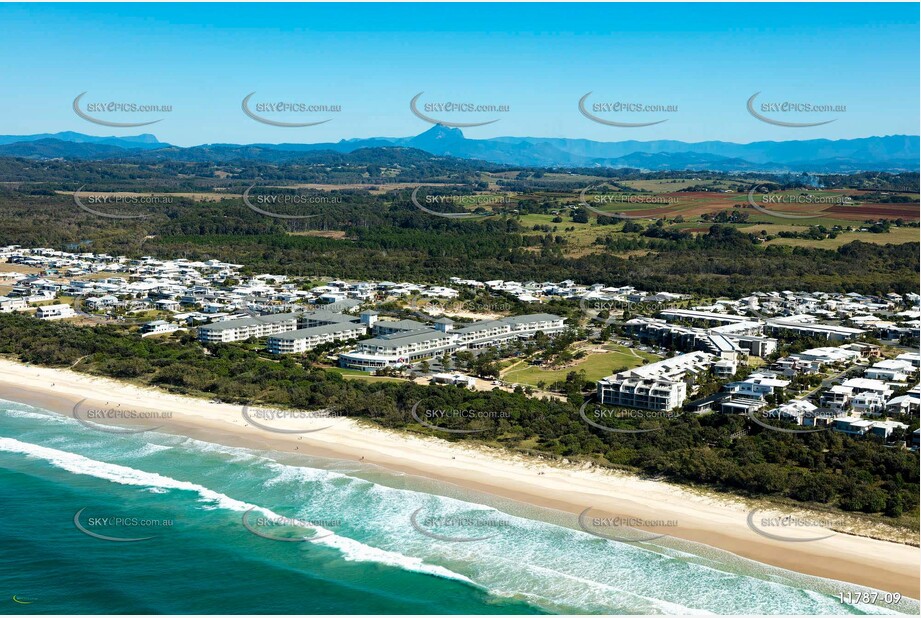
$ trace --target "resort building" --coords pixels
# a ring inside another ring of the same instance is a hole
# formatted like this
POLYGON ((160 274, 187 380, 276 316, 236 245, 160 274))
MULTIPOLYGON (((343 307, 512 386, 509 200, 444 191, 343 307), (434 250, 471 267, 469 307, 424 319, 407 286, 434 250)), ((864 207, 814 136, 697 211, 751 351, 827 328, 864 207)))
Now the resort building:
POLYGON ((679 408, 684 404, 688 394, 686 379, 707 371, 715 360, 711 355, 701 352, 692 352, 621 372, 598 381, 598 398, 601 404, 661 411, 667 411, 679 408))
POLYGON ((298 314, 288 313, 245 318, 232 319, 205 325, 198 328, 198 339, 205 343, 222 343, 244 341, 250 338, 259 338, 290 331, 296 330, 298 326, 298 314))
POLYGON ((354 351, 340 354, 339 363, 341 367, 366 371, 375 371, 383 368, 407 365, 447 353, 452 353, 459 348, 454 336, 430 329, 425 329, 385 335, 362 341, 354 351))
POLYGON ((337 322, 304 328, 269 336, 267 343, 267 349, 270 353, 281 354, 302 353, 321 345, 359 338, 367 333, 367 327, 363 324, 352 322, 337 322))
POLYGON ((388 321, 377 320, 373 324, 373 331, 378 337, 360 342, 355 350, 341 354, 339 359, 340 367, 369 371, 391 367, 407 365, 447 353, 451 354, 459 350, 476 349, 493 346, 515 340, 532 338, 539 332, 552 336, 565 330, 564 318, 549 314, 533 314, 474 323, 457 329, 453 320, 442 318, 435 322, 435 329, 414 320, 388 321))

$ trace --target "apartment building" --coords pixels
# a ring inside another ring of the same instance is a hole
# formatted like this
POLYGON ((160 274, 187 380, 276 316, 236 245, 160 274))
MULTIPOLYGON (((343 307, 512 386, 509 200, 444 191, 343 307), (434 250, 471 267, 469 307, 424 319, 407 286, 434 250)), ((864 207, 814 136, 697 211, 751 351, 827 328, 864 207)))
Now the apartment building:
POLYGON ((781 337, 794 337, 798 336, 809 337, 831 341, 849 341, 854 340, 867 332, 861 329, 811 322, 804 320, 788 320, 768 320, 764 328, 766 334, 781 337))
POLYGON ((198 339, 205 343, 224 343, 240 341, 244 341, 250 338, 260 338, 291 331, 296 330, 298 326, 298 314, 288 313, 226 320, 205 325, 198 328, 198 339))
POLYGON ((52 305, 48 305, 37 307, 36 318, 47 320, 54 320, 70 318, 77 315, 71 306, 67 304, 56 304, 52 305))
POLYGON ((267 349, 270 353, 283 354, 302 353, 321 345, 355 339, 367 334, 367 327, 362 324, 349 321, 338 321, 332 323, 328 323, 281 333, 269 336, 267 342, 267 349))
POLYGON ((353 351, 340 354, 339 363, 341 367, 366 371, 373 371, 389 367, 407 365, 447 353, 452 353, 458 349, 456 337, 439 331, 429 330, 416 330, 385 335, 359 342, 358 347, 353 351))
POLYGON ((479 322, 458 329, 450 319, 439 319, 434 328, 412 320, 402 320, 398 322, 373 321, 373 333, 386 333, 360 343, 355 350, 340 355, 339 362, 341 367, 370 371, 388 367, 405 365, 459 350, 474 349, 497 345, 514 340, 531 338, 539 332, 552 336, 565 330, 564 318, 549 314, 533 314, 479 322))
POLYGON ((598 381, 598 398, 601 404, 660 411, 667 411, 679 408, 684 404, 688 394, 686 379, 707 371, 715 360, 711 355, 701 352, 692 352, 618 373, 598 381))

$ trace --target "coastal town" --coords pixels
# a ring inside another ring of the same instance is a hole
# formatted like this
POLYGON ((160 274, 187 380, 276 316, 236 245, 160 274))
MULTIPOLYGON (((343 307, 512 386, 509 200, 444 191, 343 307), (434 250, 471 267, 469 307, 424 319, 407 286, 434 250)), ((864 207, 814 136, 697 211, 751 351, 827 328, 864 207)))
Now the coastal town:
POLYGON ((190 333, 202 344, 251 345, 271 356, 299 355, 318 350, 320 364, 352 374, 382 375, 482 389, 522 389, 532 397, 559 396, 552 380, 516 380, 523 365, 552 376, 580 370, 581 359, 607 359, 612 373, 590 376, 598 405, 662 413, 712 413, 746 415, 767 426, 801 427, 801 431, 829 429, 856 437, 873 436, 892 446, 919 447, 919 430, 908 431, 921 406, 918 343, 921 319, 918 294, 867 296, 853 294, 771 291, 734 299, 700 299, 681 294, 560 282, 479 281, 454 277, 440 284, 380 281, 306 280, 268 273, 254 274, 242 265, 217 261, 163 260, 12 246, 0 248, 0 312, 26 312, 42 320, 68 320, 78 324, 116 324, 141 337, 190 333), (557 367, 525 347, 527 343, 567 335, 567 360, 557 367), (487 376, 470 360, 485 352, 498 359, 497 371, 487 376), (565 316, 544 311, 543 305, 568 308, 565 316), (638 362, 618 368, 616 358, 629 358, 638 362))

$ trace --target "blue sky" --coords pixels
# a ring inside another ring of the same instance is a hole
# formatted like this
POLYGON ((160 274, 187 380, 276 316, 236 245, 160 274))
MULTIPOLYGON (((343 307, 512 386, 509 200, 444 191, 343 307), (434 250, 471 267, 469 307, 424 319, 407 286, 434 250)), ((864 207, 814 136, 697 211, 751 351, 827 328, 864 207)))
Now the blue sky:
POLYGON ((415 135, 432 126, 410 113, 409 100, 423 90, 422 104, 446 101, 509 106, 509 112, 486 114, 428 114, 448 121, 469 122, 500 118, 499 123, 463 130, 468 137, 483 138, 506 135, 584 138, 606 141, 659 139, 748 141, 854 137, 919 133, 919 6, 915 4, 418 4, 0 4, 5 97, 0 98, 0 135, 72 130, 97 135, 129 135, 148 131, 174 144, 337 141, 344 138, 415 135), (74 98, 86 90, 83 103, 116 101, 173 106, 171 113, 96 115, 118 121, 164 119, 153 126, 129 129, 101 127, 80 118, 70 109, 74 98), (747 98, 761 90, 759 101, 846 105, 846 113, 774 114, 777 119, 799 122, 837 118, 836 122, 812 128, 784 128, 756 120, 745 109, 747 98), (342 106, 339 113, 262 114, 283 121, 333 120, 315 127, 283 128, 261 124, 242 114, 241 99, 254 91, 253 103, 279 101, 342 106), (673 113, 597 113, 599 117, 630 122, 668 118, 664 124, 637 128, 610 127, 590 121, 578 112, 577 101, 592 90, 590 102, 620 102, 678 106, 673 113))

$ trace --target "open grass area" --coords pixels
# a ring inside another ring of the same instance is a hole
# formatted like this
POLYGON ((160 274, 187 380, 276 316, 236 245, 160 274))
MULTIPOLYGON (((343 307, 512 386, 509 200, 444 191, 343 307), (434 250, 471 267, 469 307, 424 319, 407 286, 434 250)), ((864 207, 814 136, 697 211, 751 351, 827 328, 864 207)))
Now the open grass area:
POLYGON ((397 382, 405 381, 404 379, 385 376, 375 376, 365 372, 355 370, 351 370, 337 367, 323 367, 328 371, 338 373, 345 379, 352 379, 373 382, 380 382, 384 381, 397 382))
POLYGON ((820 240, 803 239, 776 238, 765 244, 777 244, 798 247, 808 247, 834 250, 841 246, 856 240, 867 243, 878 244, 893 244, 916 243, 921 242, 921 229, 908 227, 898 228, 892 227, 888 233, 847 232, 839 234, 836 238, 820 240))
POLYGON ((606 377, 618 371, 639 366, 646 360, 653 362, 661 359, 658 356, 629 348, 616 344, 605 344, 602 352, 591 352, 575 363, 567 367, 554 370, 549 370, 523 363, 517 364, 502 374, 502 379, 508 382, 526 384, 537 386, 538 382, 542 381, 547 384, 565 379, 568 373, 575 371, 584 371, 586 379, 593 381, 606 377))

